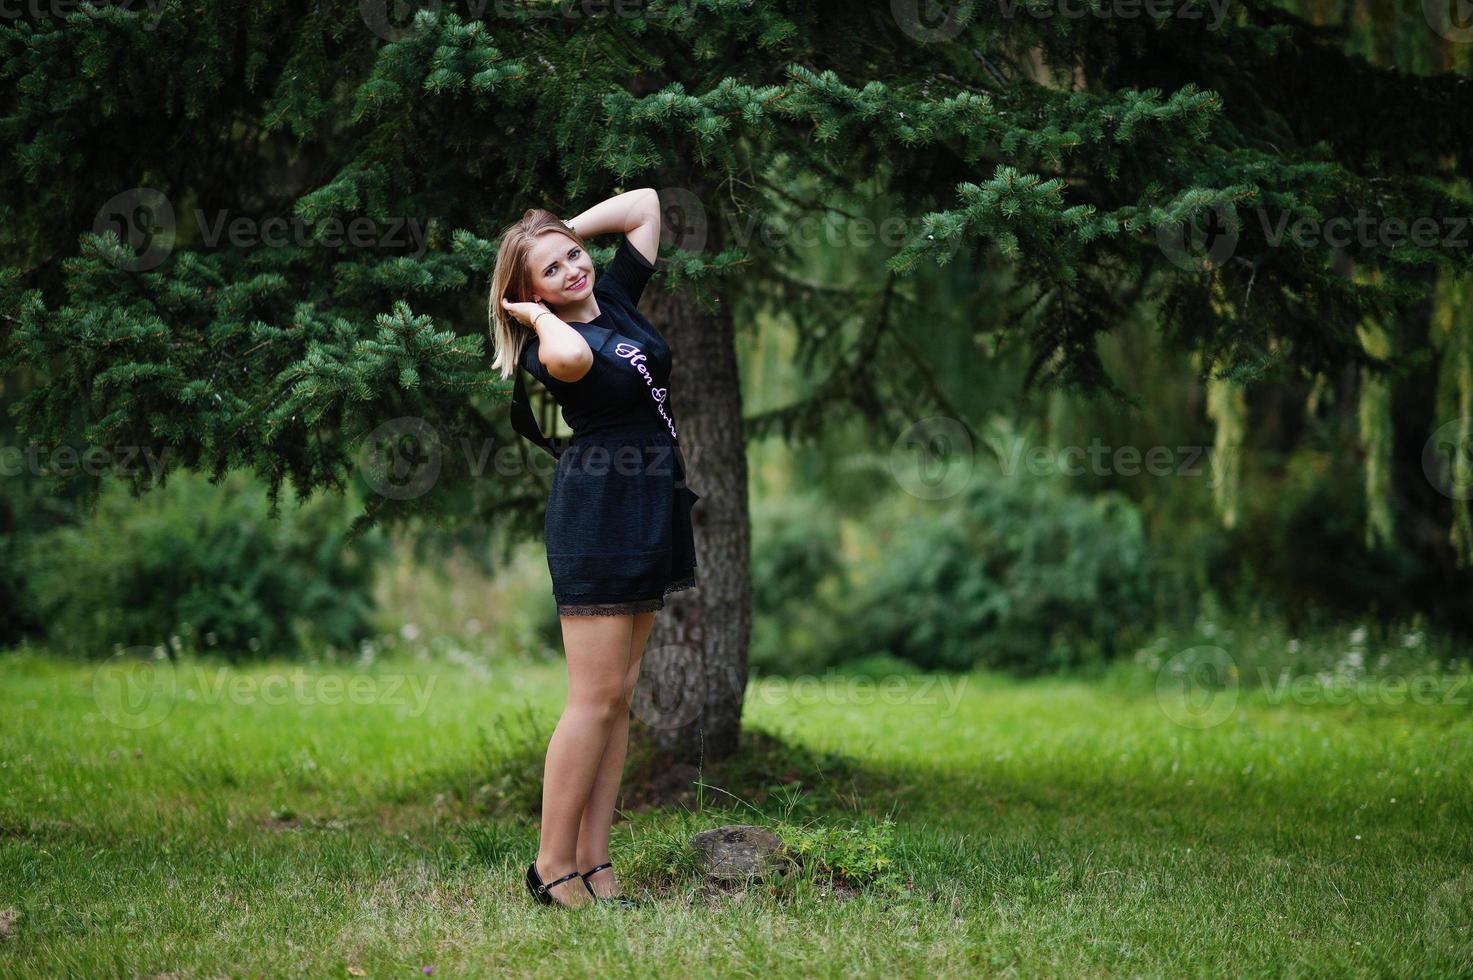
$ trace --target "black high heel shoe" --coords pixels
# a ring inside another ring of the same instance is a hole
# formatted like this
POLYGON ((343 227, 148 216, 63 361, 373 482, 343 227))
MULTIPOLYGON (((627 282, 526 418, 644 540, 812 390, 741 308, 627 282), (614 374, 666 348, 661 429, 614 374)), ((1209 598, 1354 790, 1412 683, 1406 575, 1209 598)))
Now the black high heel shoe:
MULTIPOLYGON (((544 883, 536 869, 535 859, 527 868, 526 879, 526 884, 534 899, 542 904, 566 907, 563 903, 556 900, 549 894, 550 889, 575 877, 581 877, 579 872, 575 870, 549 883, 544 883)), ((584 885, 588 886, 585 878, 584 885)))
POLYGON ((624 895, 612 896, 600 896, 594 890, 588 880, 590 876, 604 869, 612 867, 612 862, 606 862, 596 866, 588 871, 581 873, 583 883, 596 902, 612 904, 622 908, 634 908, 641 907, 646 904, 644 900, 634 899, 624 895))

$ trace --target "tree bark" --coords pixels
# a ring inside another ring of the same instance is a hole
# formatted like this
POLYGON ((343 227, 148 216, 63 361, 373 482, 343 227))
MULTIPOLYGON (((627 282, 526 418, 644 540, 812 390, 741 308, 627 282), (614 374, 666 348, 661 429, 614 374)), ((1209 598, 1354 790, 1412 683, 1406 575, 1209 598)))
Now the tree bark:
POLYGON ((643 657, 633 707, 639 730, 682 763, 722 759, 738 751, 751 629, 750 537, 747 472, 740 389, 732 319, 724 302, 714 314, 701 309, 689 289, 669 291, 656 288, 648 293, 646 315, 672 346, 673 362, 669 399, 686 464, 688 484, 700 496, 692 514, 697 558, 696 588, 671 594, 656 619, 643 657))

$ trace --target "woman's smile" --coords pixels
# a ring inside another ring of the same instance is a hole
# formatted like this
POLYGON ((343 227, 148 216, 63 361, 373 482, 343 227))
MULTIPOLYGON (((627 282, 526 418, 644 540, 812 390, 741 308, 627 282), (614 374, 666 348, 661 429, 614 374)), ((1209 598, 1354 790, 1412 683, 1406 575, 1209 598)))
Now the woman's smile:
POLYGON ((569 287, 567 291, 573 293, 578 292, 585 288, 588 282, 588 278, 587 274, 585 274, 569 287))

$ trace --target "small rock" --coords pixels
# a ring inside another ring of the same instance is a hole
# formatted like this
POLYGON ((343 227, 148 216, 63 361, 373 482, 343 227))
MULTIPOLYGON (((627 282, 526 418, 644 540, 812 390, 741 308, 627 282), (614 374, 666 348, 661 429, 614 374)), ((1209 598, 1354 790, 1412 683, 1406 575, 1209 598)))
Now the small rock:
POLYGON ((786 849, 779 836, 764 828, 751 825, 732 825, 699 832, 690 838, 690 846, 696 850, 705 873, 710 877, 729 880, 746 878, 763 874, 778 867, 786 849))

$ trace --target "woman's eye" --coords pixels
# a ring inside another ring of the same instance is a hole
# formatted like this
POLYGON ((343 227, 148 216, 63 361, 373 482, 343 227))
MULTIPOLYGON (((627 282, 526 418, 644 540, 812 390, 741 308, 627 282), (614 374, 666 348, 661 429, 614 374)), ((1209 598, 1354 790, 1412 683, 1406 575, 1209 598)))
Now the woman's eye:
MULTIPOLYGON (((549 267, 545 274, 548 276, 553 276, 557 267, 555 263, 553 266, 549 267)), ((577 257, 581 250, 577 248, 575 248, 569 251, 569 257, 577 257)))

